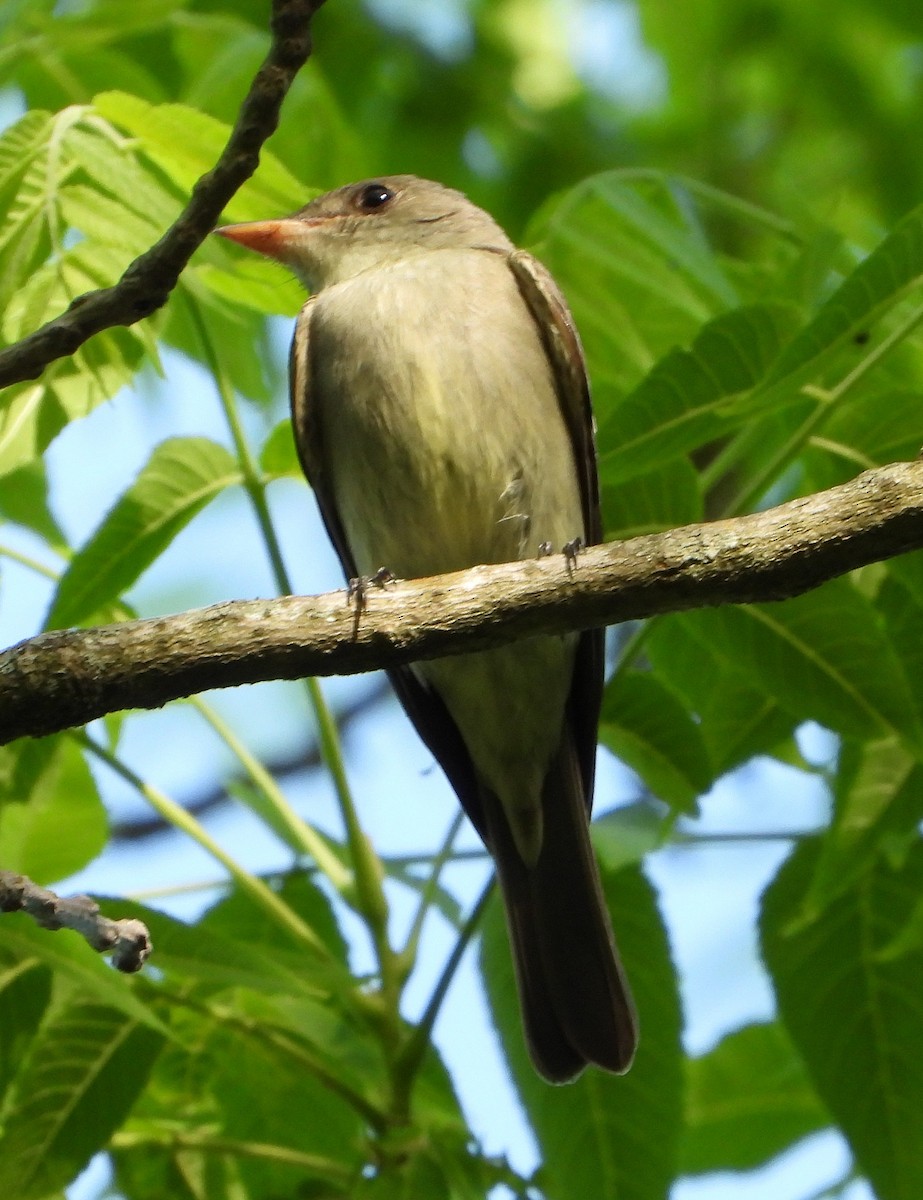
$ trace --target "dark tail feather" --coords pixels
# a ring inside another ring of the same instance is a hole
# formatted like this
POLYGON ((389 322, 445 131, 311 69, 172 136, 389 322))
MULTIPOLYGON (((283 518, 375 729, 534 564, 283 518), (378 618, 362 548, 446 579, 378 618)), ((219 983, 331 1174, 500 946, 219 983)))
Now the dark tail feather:
POLYGON ((563 1083, 575 1077, 588 1062, 620 1074, 630 1067, 638 1039, 635 1009, 618 956, 590 842, 582 784, 570 738, 567 733, 551 764, 543 792, 544 826, 541 854, 535 868, 526 867, 519 855, 497 799, 484 796, 483 807, 506 910, 527 1043, 536 1068, 549 1082, 563 1083))

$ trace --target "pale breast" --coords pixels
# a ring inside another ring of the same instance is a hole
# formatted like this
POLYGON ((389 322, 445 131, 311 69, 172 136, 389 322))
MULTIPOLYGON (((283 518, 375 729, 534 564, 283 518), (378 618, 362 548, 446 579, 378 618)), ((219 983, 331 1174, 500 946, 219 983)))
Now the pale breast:
POLYGON ((442 251, 417 255, 403 263, 368 272, 319 294, 311 318, 311 388, 327 470, 338 511, 360 572, 366 573, 385 565, 402 578, 434 574, 471 565, 534 555, 543 540, 557 546, 583 532, 579 487, 570 444, 539 335, 503 257, 478 250, 442 251))

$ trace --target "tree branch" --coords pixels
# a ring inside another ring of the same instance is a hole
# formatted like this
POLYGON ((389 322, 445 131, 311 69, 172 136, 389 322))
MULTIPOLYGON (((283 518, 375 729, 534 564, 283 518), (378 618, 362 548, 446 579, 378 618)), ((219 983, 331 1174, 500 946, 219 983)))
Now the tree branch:
POLYGON ((224 207, 257 167, 262 146, 277 127, 281 105, 293 79, 310 54, 309 22, 324 0, 273 0, 271 21, 272 39, 271 49, 253 81, 223 153, 214 168, 199 179, 184 211, 156 244, 130 264, 116 285, 75 297, 65 312, 17 343, 0 351, 0 388, 24 380, 37 378, 50 362, 73 353, 93 335, 113 326, 129 326, 154 312, 166 302, 188 260, 214 226, 224 207))
POLYGON ((51 930, 66 928, 78 932, 95 951, 111 954, 112 965, 126 974, 139 971, 151 953, 152 945, 147 927, 140 921, 133 919, 112 920, 102 915, 97 904, 88 896, 61 898, 55 893, 36 884, 27 877, 0 869, 0 912, 24 911, 42 927, 51 930))
POLYGON ((590 548, 572 565, 561 555, 368 588, 364 607, 347 604, 343 591, 320 596, 229 602, 181 614, 94 628, 46 632, 0 654, 0 745, 19 737, 48 734, 126 708, 151 708, 207 689, 282 678, 355 673, 488 648, 516 638, 595 627, 675 611, 726 604, 778 600, 798 595, 854 568, 923 547, 923 460, 871 469, 847 483, 763 512, 590 548))

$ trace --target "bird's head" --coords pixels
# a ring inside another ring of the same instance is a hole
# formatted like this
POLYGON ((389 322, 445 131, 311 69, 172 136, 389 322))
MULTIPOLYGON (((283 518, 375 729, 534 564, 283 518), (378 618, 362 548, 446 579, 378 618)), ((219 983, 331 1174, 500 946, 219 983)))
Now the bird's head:
POLYGON ((289 217, 220 227, 216 233, 287 265, 312 293, 349 279, 367 270, 403 261, 416 252, 451 248, 486 247, 508 252, 513 245, 493 219, 456 190, 410 175, 395 175, 354 183, 323 194, 289 217))

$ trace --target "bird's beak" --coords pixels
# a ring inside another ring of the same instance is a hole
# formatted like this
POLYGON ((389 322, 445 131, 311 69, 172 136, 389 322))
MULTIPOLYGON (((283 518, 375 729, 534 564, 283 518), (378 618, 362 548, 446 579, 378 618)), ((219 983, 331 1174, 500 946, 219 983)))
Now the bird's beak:
POLYGON ((290 217, 276 219, 234 224, 217 228, 214 232, 245 247, 286 264, 293 249, 303 237, 305 221, 290 217))

